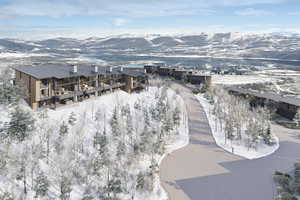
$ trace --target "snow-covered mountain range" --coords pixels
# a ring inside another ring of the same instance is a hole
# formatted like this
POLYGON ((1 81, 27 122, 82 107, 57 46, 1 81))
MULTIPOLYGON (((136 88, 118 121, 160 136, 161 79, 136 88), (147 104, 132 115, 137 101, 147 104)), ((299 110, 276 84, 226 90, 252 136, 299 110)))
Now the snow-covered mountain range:
POLYGON ((59 55, 64 57, 92 56, 96 57, 102 60, 111 61, 123 61, 146 60, 153 59, 157 60, 176 59, 173 63, 179 63, 178 58, 183 58, 183 62, 188 59, 205 59, 209 58, 220 59, 254 59, 273 60, 287 62, 296 62, 295 66, 300 60, 300 34, 292 33, 279 33, 257 34, 235 33, 216 33, 212 34, 202 33, 195 35, 177 35, 173 36, 159 35, 122 35, 106 37, 93 37, 82 40, 71 38, 57 38, 38 41, 27 41, 11 39, 0 39, 0 52, 30 53, 59 55))

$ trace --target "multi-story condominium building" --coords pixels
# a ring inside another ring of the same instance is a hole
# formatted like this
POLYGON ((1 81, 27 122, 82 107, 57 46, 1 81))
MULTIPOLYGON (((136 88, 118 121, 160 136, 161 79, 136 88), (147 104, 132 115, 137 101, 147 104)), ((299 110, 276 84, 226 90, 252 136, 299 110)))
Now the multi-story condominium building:
POLYGON ((60 104, 67 104, 71 102, 76 102, 92 96, 98 96, 104 93, 113 91, 117 89, 121 89, 127 92, 144 89, 148 81, 147 77, 144 71, 127 69, 120 67, 109 67, 87 66, 52 65, 35 66, 23 66, 15 67, 16 75, 16 82, 21 82, 27 90, 28 94, 28 98, 26 100, 30 106, 34 109, 41 107, 55 107, 60 104))

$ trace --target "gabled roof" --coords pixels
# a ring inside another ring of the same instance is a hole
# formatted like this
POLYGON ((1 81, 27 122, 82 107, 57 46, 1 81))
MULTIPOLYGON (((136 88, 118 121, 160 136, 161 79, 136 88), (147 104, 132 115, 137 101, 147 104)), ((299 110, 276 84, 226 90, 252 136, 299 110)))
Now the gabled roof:
POLYGON ((126 70, 121 71, 120 68, 112 68, 112 71, 110 71, 110 67, 98 67, 98 72, 94 72, 94 67, 92 66, 88 66, 78 65, 77 68, 77 73, 73 73, 73 66, 67 65, 63 65, 45 64, 47 65, 33 66, 20 66, 13 68, 17 71, 19 71, 29 75, 37 79, 55 78, 59 79, 73 77, 78 77, 83 76, 88 77, 98 75, 124 74, 126 74, 132 76, 141 76, 145 75, 144 73, 140 71, 126 70))

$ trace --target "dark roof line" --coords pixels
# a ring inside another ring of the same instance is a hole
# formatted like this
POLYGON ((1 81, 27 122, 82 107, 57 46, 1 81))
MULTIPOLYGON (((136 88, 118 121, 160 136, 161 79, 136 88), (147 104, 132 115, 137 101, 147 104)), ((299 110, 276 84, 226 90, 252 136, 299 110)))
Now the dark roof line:
POLYGON ((296 105, 294 106, 300 107, 300 99, 295 97, 287 96, 283 96, 278 94, 270 93, 262 93, 255 91, 247 89, 234 87, 228 87, 227 89, 231 91, 236 92, 243 94, 247 94, 255 96, 261 98, 269 99, 274 101, 277 102, 281 102, 286 103, 292 105, 296 105))
POLYGON ((34 66, 22 66, 14 67, 15 70, 18 71, 22 72, 31 76, 37 79, 56 78, 58 79, 74 77, 81 77, 79 76, 89 77, 97 75, 123 74, 136 77, 141 76, 145 76, 145 73, 141 71, 135 70, 123 69, 123 71, 121 67, 112 67, 106 66, 104 67, 98 66, 98 72, 94 72, 94 66, 88 66, 78 65, 77 68, 77 72, 73 74, 73 66, 67 65, 62 65, 46 64, 48 65, 34 66), (110 70, 111 67, 111 72, 110 70))

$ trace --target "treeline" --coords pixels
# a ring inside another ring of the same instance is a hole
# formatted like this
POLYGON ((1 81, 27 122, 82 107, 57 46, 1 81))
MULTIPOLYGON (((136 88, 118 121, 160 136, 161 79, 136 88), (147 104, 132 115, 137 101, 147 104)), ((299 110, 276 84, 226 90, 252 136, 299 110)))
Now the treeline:
POLYGON ((156 90, 154 101, 139 98, 133 105, 117 103, 111 113, 103 106, 89 112, 79 114, 71 113, 66 120, 53 122, 48 115, 47 110, 42 110, 36 115, 19 106, 10 109, 9 120, 1 124, 0 157, 0 185, 6 186, 0 188, 0 199, 10 200, 17 199, 59 199, 63 200, 72 199, 90 200, 95 199, 115 200, 120 199, 140 199, 151 195, 157 185, 158 159, 165 153, 167 141, 175 137, 178 133, 178 128, 183 122, 183 111, 178 102, 178 97, 175 93, 171 98, 168 94, 168 89, 164 87, 156 90))
POLYGON ((235 141, 245 142, 248 148, 256 149, 258 144, 262 142, 268 145, 272 145, 276 142, 273 137, 271 133, 270 122, 270 112, 267 108, 261 107, 250 107, 249 102, 246 100, 229 94, 227 91, 220 87, 215 87, 208 95, 211 104, 213 104, 212 114, 215 116, 216 129, 221 131, 224 135, 225 143, 235 141))

